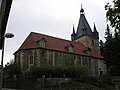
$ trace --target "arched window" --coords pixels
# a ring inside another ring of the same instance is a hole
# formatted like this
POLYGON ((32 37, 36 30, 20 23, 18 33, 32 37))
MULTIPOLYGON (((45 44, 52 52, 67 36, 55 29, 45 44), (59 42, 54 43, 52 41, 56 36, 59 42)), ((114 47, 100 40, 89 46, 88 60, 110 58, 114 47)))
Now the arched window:
POLYGON ((94 45, 94 40, 92 40, 92 45, 94 45))
POLYGON ((28 60, 29 66, 33 66, 34 64, 34 54, 31 52, 29 52, 28 55, 28 60))
POLYGON ((30 63, 30 65, 33 64, 33 55, 30 55, 29 65, 30 63))

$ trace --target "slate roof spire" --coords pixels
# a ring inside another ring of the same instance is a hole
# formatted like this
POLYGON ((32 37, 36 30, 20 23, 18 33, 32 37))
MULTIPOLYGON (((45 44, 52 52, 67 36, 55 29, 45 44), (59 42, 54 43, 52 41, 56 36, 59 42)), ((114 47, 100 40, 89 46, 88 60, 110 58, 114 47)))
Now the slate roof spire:
POLYGON ((99 38, 98 32, 96 28, 95 23, 94 24, 94 28, 93 29, 94 31, 93 32, 94 36, 99 38))
POLYGON ((92 31, 87 20, 86 19, 84 12, 84 10, 81 5, 80 16, 80 17, 77 29, 76 38, 76 39, 82 36, 87 35, 92 35, 92 31))
POLYGON ((76 35, 74 25, 73 23, 73 31, 71 35, 71 40, 73 41, 75 39, 76 35))
POLYGON ((82 5, 81 3, 81 8, 80 13, 83 14, 84 14, 84 8, 83 10, 82 5))
POLYGON ((96 28, 95 23, 94 24, 94 32, 98 32, 96 28))
POLYGON ((74 25, 73 23, 73 34, 75 34, 75 30, 74 25))

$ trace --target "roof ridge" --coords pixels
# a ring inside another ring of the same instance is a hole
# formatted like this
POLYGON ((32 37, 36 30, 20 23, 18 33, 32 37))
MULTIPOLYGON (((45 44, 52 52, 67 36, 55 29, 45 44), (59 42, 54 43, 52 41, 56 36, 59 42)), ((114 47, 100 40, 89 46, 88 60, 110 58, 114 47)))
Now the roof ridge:
POLYGON ((53 38, 54 38, 66 41, 70 41, 71 42, 70 40, 60 38, 48 35, 40 33, 34 32, 30 32, 33 33, 46 36, 53 38))
POLYGON ((53 38, 66 41, 69 42, 71 42, 80 44, 84 45, 81 43, 76 42, 69 40, 60 38, 48 35, 35 32, 32 32, 30 33, 42 35, 53 38))
MULTIPOLYGON (((41 37, 45 37, 45 39, 49 41, 47 41, 46 49, 50 49, 54 50, 61 51, 65 52, 65 46, 69 45, 67 44, 73 44, 71 45, 75 46, 74 51, 75 49, 74 54, 79 54, 83 52, 83 49, 85 49, 85 45, 81 43, 73 41, 63 39, 47 35, 35 32, 31 32, 24 41, 20 47, 17 51, 21 49, 37 48, 40 48, 40 46, 35 43, 37 39, 38 41, 41 37)), ((102 56, 96 53, 95 55, 93 50, 93 53, 91 56, 98 57, 98 58, 102 56)))
MULTIPOLYGON (((32 32, 24 39, 24 40, 20 47, 19 46, 18 50, 21 49, 21 48, 27 40, 28 38, 32 36, 33 37, 32 32)), ((34 39, 35 38, 33 38, 33 39, 34 39)))

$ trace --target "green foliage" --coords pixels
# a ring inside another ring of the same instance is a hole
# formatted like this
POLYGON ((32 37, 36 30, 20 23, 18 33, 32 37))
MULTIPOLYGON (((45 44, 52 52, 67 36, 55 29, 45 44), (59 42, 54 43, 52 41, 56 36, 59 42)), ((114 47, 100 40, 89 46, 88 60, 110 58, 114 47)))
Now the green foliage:
POLYGON ((108 72, 112 75, 116 76, 117 74, 117 76, 120 75, 120 68, 119 70, 120 66, 120 56, 119 58, 120 54, 120 47, 119 49, 120 43, 120 38, 119 34, 115 29, 115 33, 113 37, 112 38, 112 34, 110 32, 109 26, 107 25, 106 33, 107 37, 106 35, 106 40, 105 45, 102 50, 103 53, 102 54, 106 60, 107 68, 108 68, 108 72))
POLYGON ((108 21, 109 19, 110 22, 112 27, 116 28, 115 29, 120 31, 120 0, 113 0, 113 6, 108 3, 107 4, 105 7, 105 8, 107 11, 106 16, 108 21))
POLYGON ((114 82, 113 84, 112 79, 110 75, 106 74, 107 75, 102 75, 98 77, 97 82, 99 86, 100 87, 105 88, 109 90, 109 88, 113 88, 114 86, 114 82))
POLYGON ((108 71, 111 75, 116 76, 120 76, 120 56, 119 58, 120 54, 120 47, 119 49, 120 43, 120 38, 113 38, 109 41, 106 41, 105 43, 104 56, 106 60, 108 69, 108 71))
POLYGON ((43 67, 38 67, 30 68, 32 69, 28 72, 27 72, 25 76, 28 78, 34 78, 35 79, 44 77, 43 76, 47 77, 56 78, 65 78, 63 77, 72 78, 78 78, 82 77, 80 78, 87 77, 90 75, 90 71, 87 67, 83 66, 76 67, 70 66, 63 67, 59 67, 45 66, 41 66, 43 67))
POLYGON ((65 64, 67 66, 73 66, 74 64, 74 55, 70 54, 69 53, 66 57, 65 64))
POLYGON ((9 61, 11 62, 6 65, 5 66, 3 70, 4 72, 4 77, 7 78, 14 78, 14 75, 18 76, 22 74, 18 65, 15 64, 13 60, 11 61, 9 61))
POLYGON ((38 78, 42 78, 44 74, 47 78, 48 77, 50 72, 51 72, 53 68, 51 66, 47 65, 44 66, 38 67, 33 67, 29 70, 31 71, 26 72, 25 75, 26 78, 32 78, 30 79, 34 78, 34 79, 38 78))
POLYGON ((104 44, 102 40, 100 40, 100 47, 101 55, 105 54, 104 53, 104 44))
POLYGON ((116 85, 120 85, 120 76, 118 77, 119 76, 116 76, 112 77, 112 82, 116 85))

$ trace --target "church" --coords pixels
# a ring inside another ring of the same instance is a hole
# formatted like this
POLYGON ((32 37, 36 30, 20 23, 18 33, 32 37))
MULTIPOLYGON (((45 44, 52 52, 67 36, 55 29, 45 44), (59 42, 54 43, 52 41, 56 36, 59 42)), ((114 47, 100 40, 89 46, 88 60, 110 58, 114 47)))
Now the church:
POLYGON ((99 33, 96 28, 95 23, 93 30, 91 28, 85 16, 83 8, 81 8, 80 12, 80 16, 78 24, 77 30, 74 29, 74 25, 73 27, 73 31, 71 35, 71 40, 67 40, 51 36, 39 33, 33 32, 31 32, 19 48, 14 54, 15 59, 15 63, 19 65, 20 68, 23 72, 30 71, 28 70, 34 66, 39 67, 42 65, 50 65, 54 67, 55 66, 60 66, 60 67, 69 65, 73 66, 84 65, 88 67, 89 67, 92 72, 93 75, 96 76, 103 74, 105 74, 107 71, 105 61, 103 56, 101 56, 99 44, 99 33))

